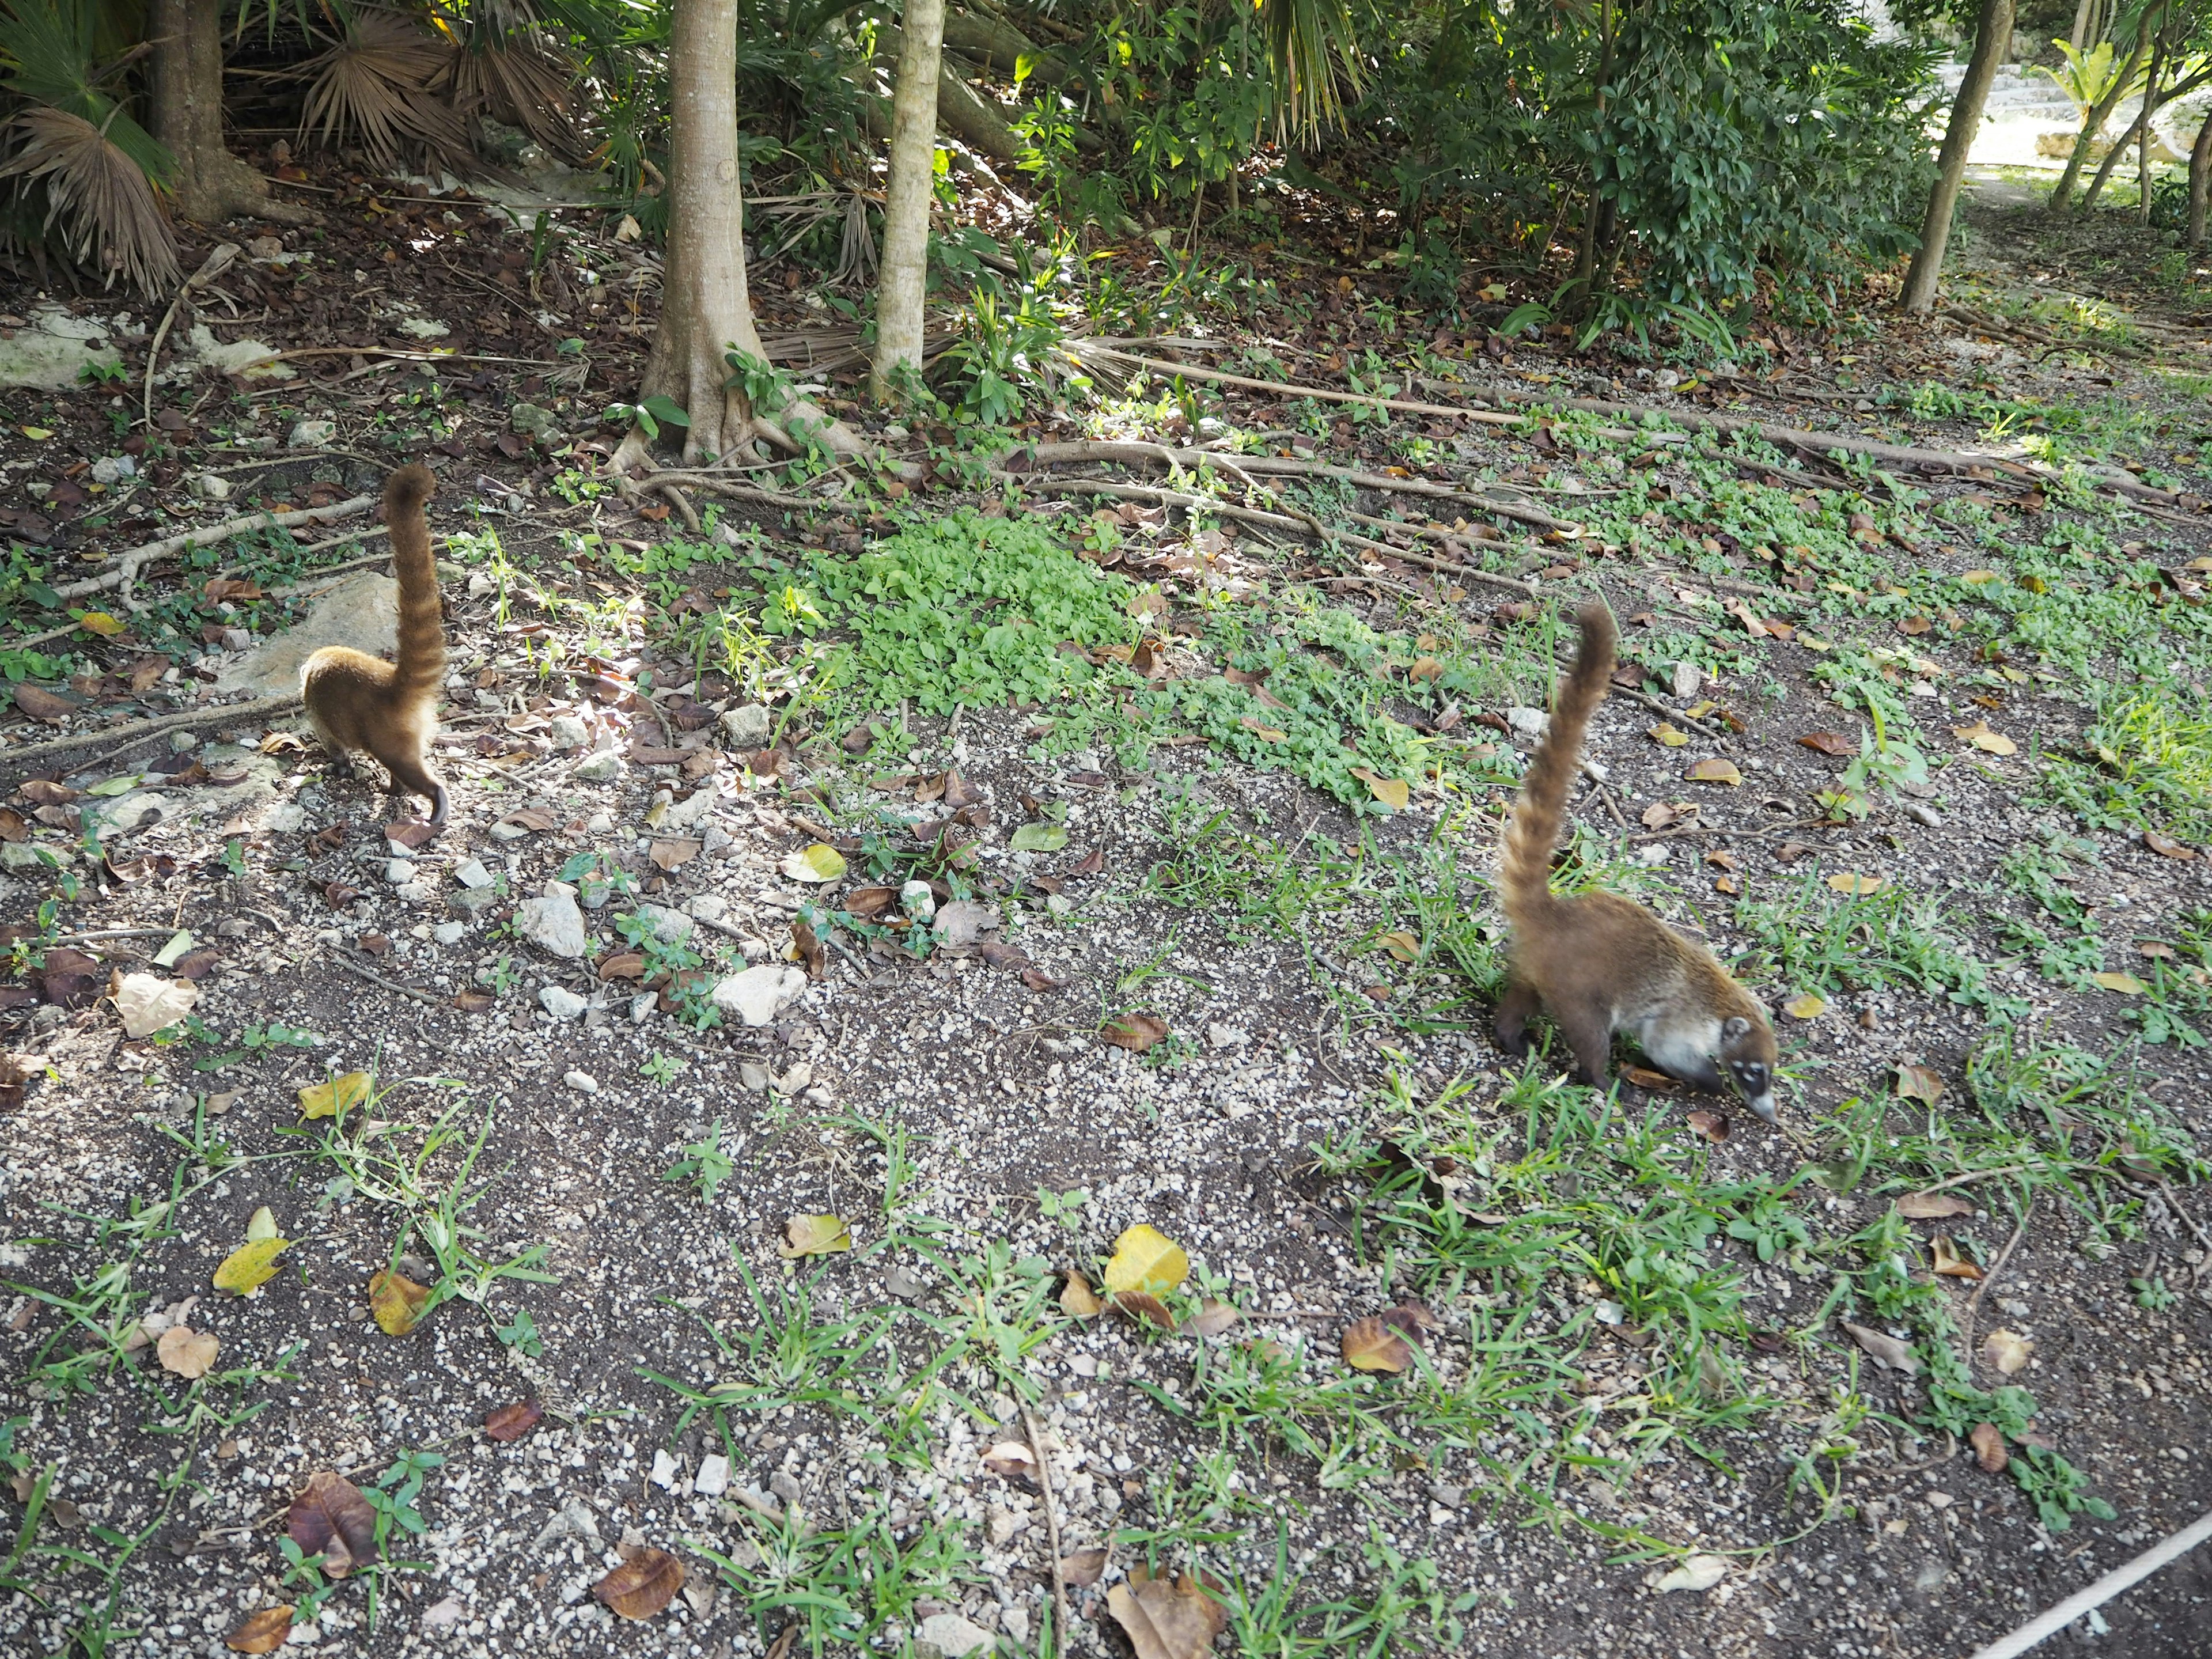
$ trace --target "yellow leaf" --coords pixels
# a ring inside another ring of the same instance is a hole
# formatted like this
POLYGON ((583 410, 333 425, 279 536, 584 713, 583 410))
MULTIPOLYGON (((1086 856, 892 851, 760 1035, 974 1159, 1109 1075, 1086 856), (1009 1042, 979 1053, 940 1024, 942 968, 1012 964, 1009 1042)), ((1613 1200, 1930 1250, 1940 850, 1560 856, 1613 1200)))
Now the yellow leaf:
POLYGON ((2010 756, 2017 752, 2017 744, 2011 739, 1991 730, 1985 722, 1978 720, 1971 725, 1952 727, 1954 735, 1987 752, 2001 756, 2010 756))
POLYGON ((1418 683, 1441 678, 1445 671, 1444 665, 1436 657, 1425 655, 1416 659, 1407 672, 1409 682, 1418 683))
POLYGON ((270 1206, 264 1205, 257 1208, 249 1219, 246 1235, 248 1243, 256 1243, 279 1237, 281 1231, 270 1206))
POLYGON ((1990 569, 1976 568, 1961 572, 1958 580, 1966 584, 1976 586, 1984 585, 1998 580, 1998 573, 1990 569))
POLYGON ((1702 699, 1690 707, 1686 712, 1687 717, 1695 720, 1702 720, 1715 713, 1722 706, 1710 699, 1702 699))
POLYGON ((1827 1006, 1823 999, 1816 994, 1807 993, 1790 998, 1782 1005, 1782 1012, 1796 1019, 1808 1020, 1816 1018, 1826 1011, 1827 1006))
POLYGON ((1825 653, 1833 648, 1832 642, 1802 632, 1797 636, 1797 643, 1810 651, 1816 653, 1825 653))
POLYGON ((1367 784, 1374 799, 1395 812, 1406 811, 1410 802, 1410 787, 1401 780, 1382 777, 1364 768, 1352 769, 1352 775, 1367 784))
POLYGON ((1881 890, 1886 884, 1886 878, 1850 872, 1839 872, 1826 877, 1826 884, 1833 890, 1848 896, 1865 896, 1881 890))
POLYGON ((252 1295, 275 1274, 275 1259, 289 1248, 290 1241, 277 1237, 253 1241, 232 1252, 216 1270, 212 1280, 215 1287, 244 1296, 252 1295))
POLYGON ((331 1117, 342 1121, 345 1112, 367 1103, 370 1091, 370 1076, 366 1071, 345 1073, 322 1084, 304 1087, 297 1091, 302 1115, 308 1119, 331 1117))
POLYGON ((33 426, 26 425, 20 428, 23 435, 33 441, 42 441, 52 436, 52 430, 33 426))
POLYGON ((1413 933, 1401 930, 1385 933, 1378 937, 1377 942, 1395 960, 1401 963, 1411 964, 1418 959, 1419 952, 1419 941, 1413 933))
POLYGON ((779 1247, 779 1254, 787 1260, 848 1251, 853 1244, 848 1225, 842 1218, 831 1213, 795 1216, 786 1222, 786 1243, 779 1247))
POLYGON ((1671 724, 1663 722, 1650 730, 1647 735, 1663 746, 1675 748, 1686 746, 1689 740, 1687 734, 1674 727, 1671 724))
POLYGON ((386 1271, 374 1274, 368 1285, 369 1304, 377 1325, 389 1336, 407 1336, 416 1327, 431 1295, 430 1290, 395 1273, 386 1271))
POLYGON ((1362 1371, 1396 1374, 1406 1370, 1414 1363, 1412 1346, 1397 1329, 1377 1316, 1358 1319, 1344 1331, 1340 1346, 1346 1363, 1362 1371))
POLYGON ((834 848, 823 842, 816 842, 786 857, 780 865, 781 871, 788 878, 808 884, 823 884, 836 881, 845 874, 848 865, 844 856, 834 848))
POLYGON ((2143 983, 2134 976, 2124 972, 2100 972, 2091 976, 2094 982, 2103 988, 2124 995, 2141 995, 2146 991, 2143 983))
POLYGON ((80 625, 88 631, 104 637, 112 637, 127 631, 128 624, 103 611, 95 611, 84 612, 78 619, 80 625))
POLYGON ((1189 1263, 1184 1251, 1151 1225, 1140 1224, 1126 1230, 1117 1239, 1115 1252, 1106 1267, 1103 1280, 1107 1290, 1115 1292, 1137 1292, 1162 1297, 1177 1289, 1188 1274, 1189 1263))
POLYGON ((1734 763, 1723 758, 1713 757, 1695 763, 1686 775, 1687 781, 1714 783, 1731 787, 1740 786, 1742 781, 1741 773, 1734 763))

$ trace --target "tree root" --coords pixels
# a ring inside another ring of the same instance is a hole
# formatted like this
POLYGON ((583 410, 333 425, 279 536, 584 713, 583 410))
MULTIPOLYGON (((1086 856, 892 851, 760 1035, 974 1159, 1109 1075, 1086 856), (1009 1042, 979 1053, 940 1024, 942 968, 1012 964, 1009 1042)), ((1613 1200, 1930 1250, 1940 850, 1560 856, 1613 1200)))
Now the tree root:
POLYGON ((204 708, 90 731, 30 744, 0 748, 0 773, 20 783, 27 774, 21 769, 24 764, 105 743, 115 745, 86 763, 84 770, 116 759, 145 740, 178 730, 191 729, 232 720, 251 722, 301 706, 302 697, 295 693, 242 703, 210 705, 204 708))

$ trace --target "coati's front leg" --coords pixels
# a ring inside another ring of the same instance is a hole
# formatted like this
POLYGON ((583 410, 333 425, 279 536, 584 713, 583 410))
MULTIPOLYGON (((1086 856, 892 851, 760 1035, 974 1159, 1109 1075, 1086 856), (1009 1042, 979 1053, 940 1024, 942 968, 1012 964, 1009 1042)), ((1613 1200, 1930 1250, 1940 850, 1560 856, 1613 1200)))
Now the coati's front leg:
POLYGON ((1511 981, 1498 1005, 1495 1023, 1496 1038, 1502 1050, 1516 1057, 1525 1056, 1532 1047, 1527 1028, 1530 1019, 1539 1009, 1540 997, 1534 987, 1523 981, 1511 981))

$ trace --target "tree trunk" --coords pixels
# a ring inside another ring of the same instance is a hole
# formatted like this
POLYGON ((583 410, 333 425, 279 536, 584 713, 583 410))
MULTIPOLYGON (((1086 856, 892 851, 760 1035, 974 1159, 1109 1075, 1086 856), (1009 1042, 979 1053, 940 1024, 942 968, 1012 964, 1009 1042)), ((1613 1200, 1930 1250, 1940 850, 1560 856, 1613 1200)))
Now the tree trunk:
POLYGON ((938 95, 945 15, 944 0, 907 0, 895 88, 872 390, 878 402, 896 402, 906 375, 918 376, 921 371, 927 248, 933 184, 938 95))
POLYGON ((1078 79, 1066 62, 1032 41, 1019 30, 1004 21, 957 11, 946 16, 943 33, 943 46, 974 59, 980 65, 1011 80, 1024 57, 1030 62, 1029 79, 1046 87, 1064 88, 1078 79))
POLYGON ((2067 207, 2094 141, 2120 100, 2124 88, 2132 78, 2148 47, 2148 31, 2139 27, 2136 41, 2127 58, 2120 64, 2109 88, 2091 109, 2066 167, 2050 198, 2049 206, 2054 213, 2067 207))
POLYGON ((2087 50, 2089 45, 2096 0, 2078 0, 2070 39, 2071 46, 2077 52, 2087 50))
POLYGON ((2189 167, 2189 190, 2186 244, 2192 250, 2202 246, 2206 240, 2208 209, 2212 209, 2212 113, 2208 113, 2192 145, 2189 167))
MULTIPOLYGON (((945 131, 993 162, 1006 166, 1016 162, 1019 153, 1019 141, 995 106, 981 98, 940 55, 936 100, 937 118, 945 131)), ((877 32, 878 64, 895 64, 903 62, 904 48, 903 31, 896 25, 879 24, 877 32)))
POLYGON ((1989 93, 2010 40, 2014 17, 2014 0, 1981 0, 1967 70, 1958 89, 1938 156, 1937 173, 1924 215, 1921 242, 1907 273, 1902 304, 1908 313, 1925 314, 1934 308, 1953 219, 1972 143, 1978 132, 1989 93))
POLYGON ((302 204, 275 199, 258 173, 226 151, 222 129, 222 32, 221 0, 152 0, 149 19, 151 51, 151 135, 168 150, 177 164, 170 185, 176 214, 188 221, 214 224, 241 214, 291 224, 319 224, 320 216, 302 204))
POLYGON ((2155 81, 2147 83, 2144 106, 2120 139, 2112 147, 2080 204, 2079 210, 2087 213, 2093 206, 2107 179, 2131 143, 2143 147, 2147 161, 2146 137, 2159 110, 2176 99, 2187 96, 2212 76, 2201 72, 2168 88, 2165 96, 2152 100, 2155 81))
MULTIPOLYGON (((766 356, 750 311, 744 257, 736 100, 736 0, 675 0, 670 39, 671 155, 667 180, 668 225, 659 316, 638 398, 664 395, 684 408, 689 417, 683 453, 686 462, 719 460, 757 434, 789 451, 799 447, 787 432, 752 408, 723 356, 731 348, 763 360, 766 356)), ((784 412, 788 424, 801 416, 818 439, 843 453, 860 447, 849 432, 802 400, 784 412)), ((618 471, 648 458, 642 432, 634 428, 609 464, 618 471)))

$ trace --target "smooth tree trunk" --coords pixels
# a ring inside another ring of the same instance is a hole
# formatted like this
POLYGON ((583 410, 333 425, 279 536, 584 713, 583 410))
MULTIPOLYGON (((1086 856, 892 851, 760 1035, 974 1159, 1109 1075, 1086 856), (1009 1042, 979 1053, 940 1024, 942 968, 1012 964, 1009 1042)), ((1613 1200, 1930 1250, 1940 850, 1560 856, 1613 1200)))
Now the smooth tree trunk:
POLYGON ((2206 240, 2208 210, 2212 209, 2212 113, 2208 113, 2195 138, 2190 158, 2186 245, 2192 249, 2200 248, 2206 240))
POLYGON ((176 168, 168 183, 176 214, 187 221, 213 224, 242 215, 294 224, 319 223, 319 216, 304 205, 273 198, 267 183, 253 168, 227 152, 222 127, 223 30, 221 0, 152 0, 148 21, 151 54, 150 132, 173 156, 176 168))
POLYGON ((872 388, 878 402, 896 402, 909 380, 921 373, 929 231, 933 189, 939 83, 945 14, 944 0, 906 0, 895 87, 872 388))
MULTIPOLYGON (((799 447, 784 427, 804 420, 817 439, 842 453, 859 447, 850 434, 803 401, 778 412, 781 424, 751 407, 724 355, 732 349, 765 360, 750 304, 742 232, 743 216, 736 97, 736 0, 675 0, 668 57, 671 87, 671 156, 667 179, 668 226, 659 316, 638 397, 667 396, 689 416, 683 451, 685 462, 719 460, 758 435, 791 452, 799 447)), ((619 471, 648 459, 642 431, 634 428, 610 463, 619 471)))
POLYGON ((2154 100, 2148 85, 2144 106, 2118 141, 2113 144, 2079 204, 2079 210, 2086 213, 2092 208, 2118 164, 2131 146, 2137 147, 2142 165, 2147 167, 2147 146, 2157 112, 2177 99, 2185 97, 2205 83, 2212 76, 2202 72, 2179 83, 2154 100))
POLYGON ((2063 210, 2069 204, 2092 146, 2141 64, 2148 48, 2148 30, 2139 27, 2136 42, 2126 59, 2119 64, 2112 84, 2091 109, 2065 167, 2050 198, 2049 205, 2053 212, 2063 210))
POLYGON ((1987 99, 2010 40, 2014 11, 2014 0, 1981 0, 1967 70, 1958 89, 1937 159, 1937 176, 1930 190, 1919 246, 1908 270, 1902 303, 1908 313, 1925 314, 1934 308, 1952 224, 1971 149, 1982 122, 1987 99))

